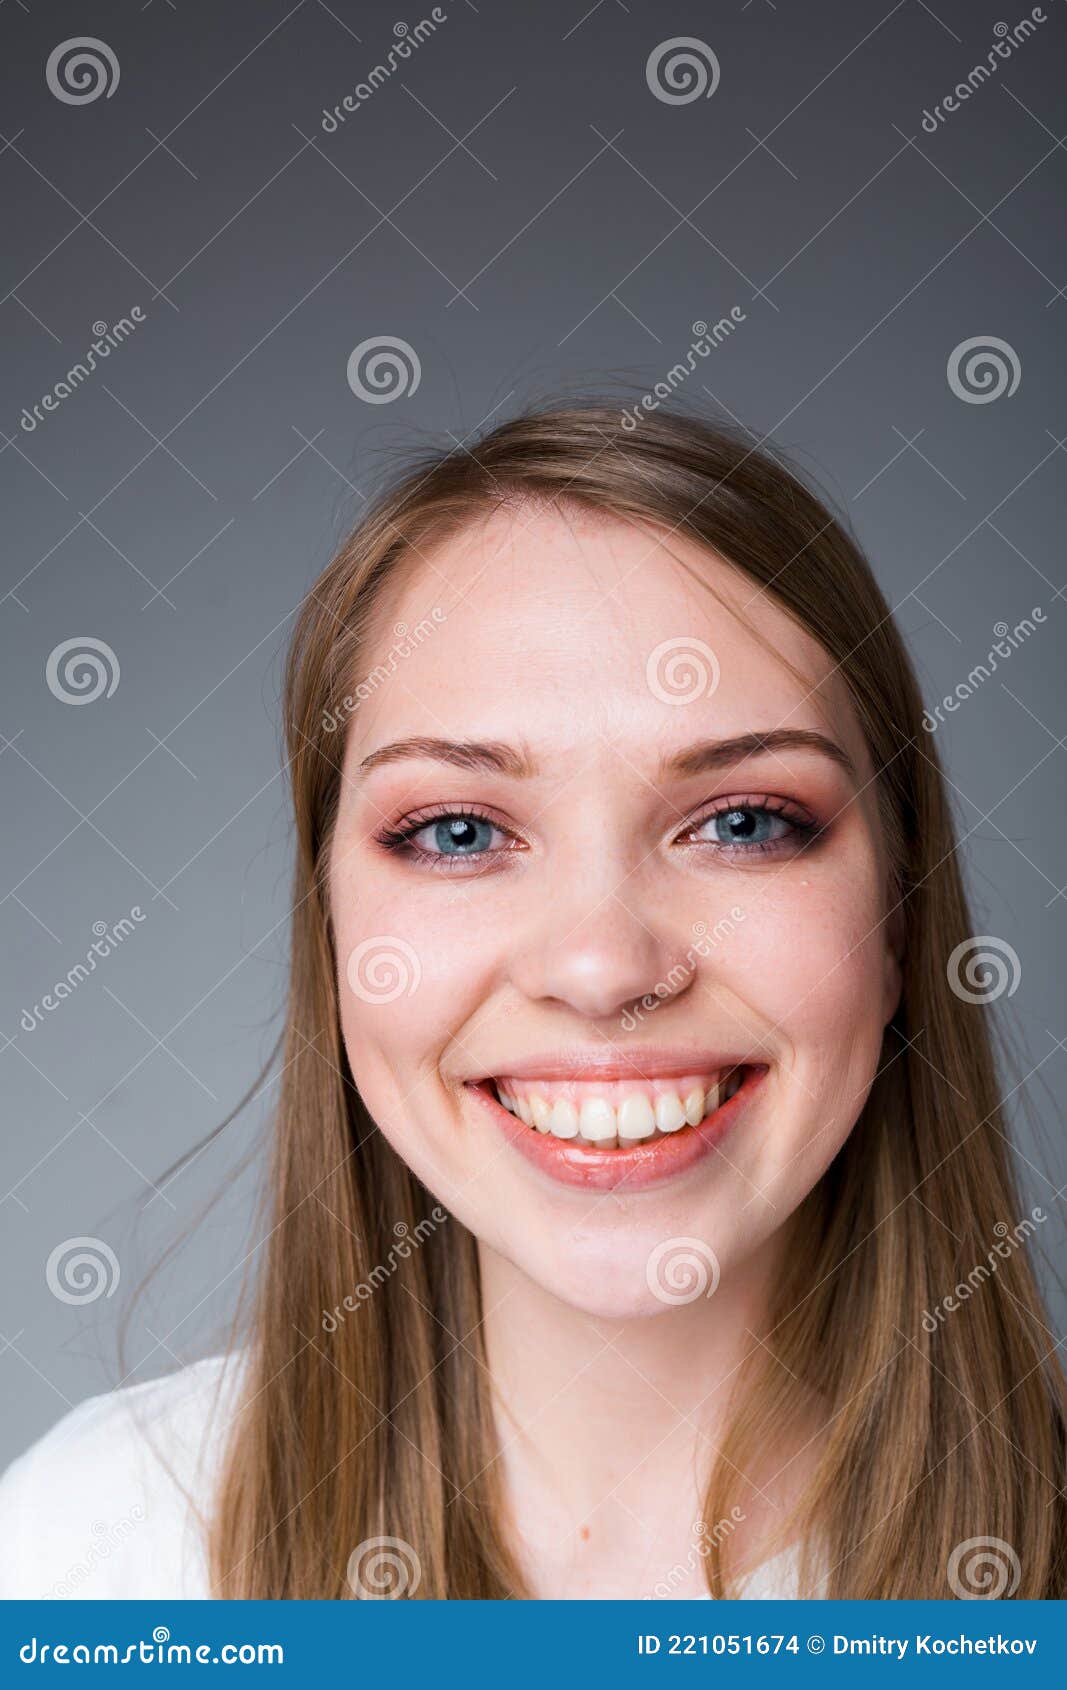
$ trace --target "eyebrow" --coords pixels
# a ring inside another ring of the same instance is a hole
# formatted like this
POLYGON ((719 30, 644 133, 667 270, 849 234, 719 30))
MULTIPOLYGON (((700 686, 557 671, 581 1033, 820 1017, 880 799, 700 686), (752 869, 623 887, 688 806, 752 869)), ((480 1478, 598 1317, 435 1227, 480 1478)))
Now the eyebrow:
POLYGON ((504 742, 453 741, 442 738, 417 736, 387 743, 368 755, 359 765, 359 773, 364 774, 381 765, 412 758, 434 760, 464 769, 503 774, 515 779, 531 778, 537 771, 535 763, 525 752, 504 742))
POLYGON ((819 752, 843 768, 854 781, 858 778, 854 764, 845 749, 817 730, 778 729, 763 733, 751 733, 717 741, 703 741, 667 758, 661 766, 661 775, 685 776, 716 771, 755 756, 797 749, 809 749, 819 752))
MULTIPOLYGON (((778 729, 762 733, 751 733, 720 740, 703 740, 662 760, 659 777, 684 778, 729 768, 751 757, 798 749, 816 750, 844 769, 855 782, 857 778, 855 767, 847 752, 832 739, 814 730, 778 729)), ((497 741, 454 741, 442 738, 417 736, 384 744, 368 755, 359 765, 360 776, 379 766, 413 758, 433 760, 467 770, 501 774, 514 779, 532 778, 538 772, 536 764, 525 749, 497 741)))

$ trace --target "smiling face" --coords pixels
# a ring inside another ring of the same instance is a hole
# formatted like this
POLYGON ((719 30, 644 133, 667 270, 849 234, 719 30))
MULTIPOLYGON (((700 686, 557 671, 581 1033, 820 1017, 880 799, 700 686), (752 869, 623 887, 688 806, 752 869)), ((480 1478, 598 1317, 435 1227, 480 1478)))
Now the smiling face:
POLYGON ((481 1241, 568 1305, 610 1317, 659 1312, 686 1297, 687 1276, 731 1275, 768 1245, 838 1152, 864 1105, 900 984, 885 924, 888 876, 869 755, 846 689, 825 651, 747 578, 695 542, 588 511, 525 506, 494 515, 399 568, 379 598, 361 674, 379 676, 349 718, 329 875, 343 1035, 354 1080, 376 1124, 416 1175, 481 1241), (424 631, 405 656, 390 657, 398 624, 424 631))

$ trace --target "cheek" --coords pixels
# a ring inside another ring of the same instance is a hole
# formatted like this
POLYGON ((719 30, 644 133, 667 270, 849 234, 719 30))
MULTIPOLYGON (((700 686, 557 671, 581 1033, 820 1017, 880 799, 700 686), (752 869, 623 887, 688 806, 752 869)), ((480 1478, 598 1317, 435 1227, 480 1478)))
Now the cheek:
POLYGON ((479 923, 462 887, 434 887, 434 897, 419 897, 404 887, 384 885, 381 877, 365 874, 348 879, 341 872, 333 883, 332 896, 341 1023, 356 1085, 373 1076, 378 1083, 384 1067, 405 1090, 435 1065, 451 1034, 485 994, 485 981, 491 977, 491 937, 484 922, 479 923))
POLYGON ((740 902, 747 915, 728 941, 734 958, 724 961, 722 971, 764 1024, 775 1028, 772 1043, 785 1047, 799 1076, 816 1093, 835 1084, 854 1087, 871 1078, 882 1044, 886 1000, 887 946, 879 870, 871 852, 857 853, 843 869, 841 861, 788 874, 740 902))

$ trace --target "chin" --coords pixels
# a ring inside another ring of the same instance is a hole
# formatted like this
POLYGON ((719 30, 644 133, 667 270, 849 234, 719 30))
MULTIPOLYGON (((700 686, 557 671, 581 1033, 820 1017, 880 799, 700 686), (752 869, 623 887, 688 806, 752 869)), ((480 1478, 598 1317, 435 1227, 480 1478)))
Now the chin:
POLYGON ((639 1229, 624 1222, 598 1227, 594 1216, 578 1235, 561 1229, 554 1241, 539 1249, 516 1250, 512 1241, 494 1239, 485 1241, 544 1293, 591 1319, 618 1322, 657 1317, 683 1306, 697 1304, 713 1298, 720 1285, 726 1256, 704 1241, 713 1235, 710 1226, 694 1217, 691 1226, 675 1212, 657 1223, 644 1222, 639 1229))

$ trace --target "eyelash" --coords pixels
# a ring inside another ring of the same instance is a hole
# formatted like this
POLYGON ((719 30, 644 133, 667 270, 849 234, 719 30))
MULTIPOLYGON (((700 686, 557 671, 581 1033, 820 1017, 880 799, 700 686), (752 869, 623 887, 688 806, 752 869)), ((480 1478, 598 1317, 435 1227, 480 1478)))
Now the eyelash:
MULTIPOLYGON (((816 840, 824 831, 797 806, 781 798, 744 796, 717 801, 713 807, 703 812, 682 831, 685 836, 695 834, 718 816, 741 810, 775 817, 789 824, 792 833, 785 839, 734 845, 708 840, 688 839, 690 847, 710 845, 720 854, 747 858, 768 853, 778 855, 791 846, 802 849, 816 840)), ((413 843, 414 838, 427 827, 440 820, 460 820, 484 824, 504 833, 509 831, 492 816, 477 808, 442 804, 407 818, 400 824, 380 830, 374 837, 379 846, 412 862, 421 862, 439 872, 455 872, 455 865, 477 864, 516 847, 512 845, 496 850, 464 854, 427 851, 413 843)))

